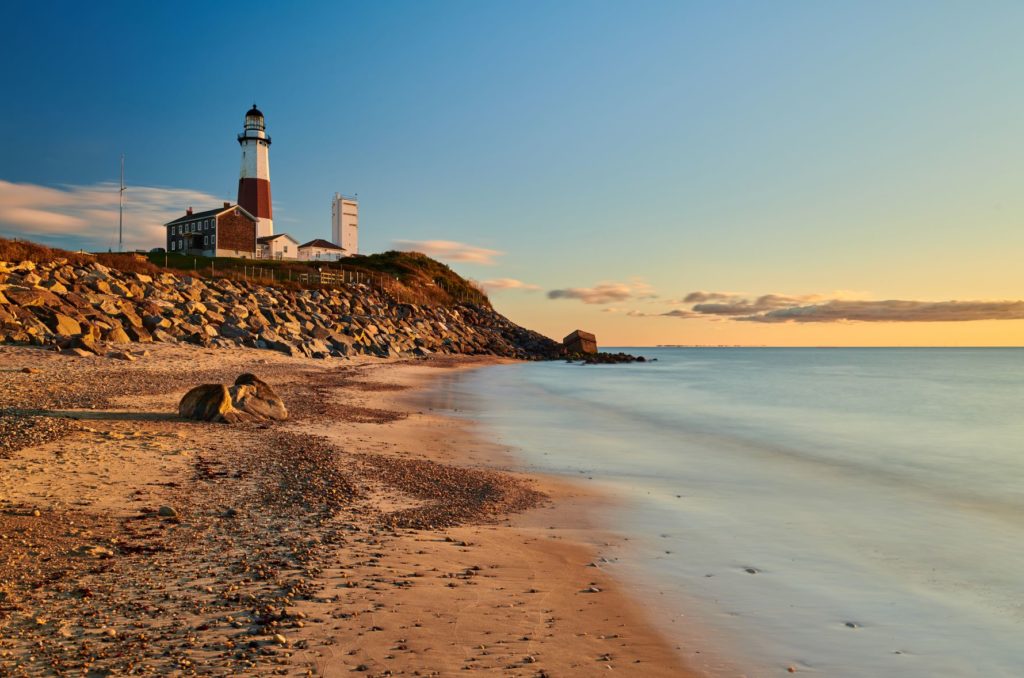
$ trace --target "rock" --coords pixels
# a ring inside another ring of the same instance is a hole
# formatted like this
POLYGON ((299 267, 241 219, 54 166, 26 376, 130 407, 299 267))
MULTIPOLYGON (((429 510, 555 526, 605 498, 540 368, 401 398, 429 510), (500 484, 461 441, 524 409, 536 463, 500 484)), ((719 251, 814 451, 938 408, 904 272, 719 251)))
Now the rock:
POLYGON ((40 288, 35 288, 17 287, 11 286, 4 290, 6 297, 12 304, 23 308, 40 306, 49 307, 57 307, 61 305, 61 299, 51 292, 40 288))
POLYGON ((128 344, 132 341, 122 327, 116 326, 106 334, 106 341, 116 344, 128 344))
POLYGON ((635 356, 621 352, 617 353, 597 352, 598 353, 576 354, 568 355, 568 361, 579 360, 588 365, 599 364, 616 364, 638 362, 647 362, 643 356, 635 356))
POLYGON ((34 374, 39 373, 42 371, 40 369, 28 367, 24 367, 19 371, 26 374, 34 374))
POLYGON ((284 635, 280 634, 274 634, 273 639, 277 644, 282 645, 288 645, 288 640, 284 635))
POLYGON ((166 329, 171 327, 171 321, 161 316, 153 314, 154 315, 147 315, 143 317, 143 324, 145 328, 151 332, 162 329, 166 329))
POLYGON ((228 387, 221 384, 203 384, 192 389, 180 400, 178 408, 179 416, 188 419, 213 422, 235 423, 246 419, 245 415, 234 408, 228 387))
POLYGON ((283 402, 270 385, 250 373, 246 373, 239 376, 235 381, 234 386, 230 389, 233 405, 237 409, 259 418, 279 420, 287 420, 288 412, 283 402))
POLYGON ((128 325, 122 329, 132 342, 143 343, 149 343, 153 341, 152 335, 142 326, 128 325))
POLYGON ((103 349, 102 348, 91 334, 81 334, 74 337, 70 345, 74 349, 80 349, 96 355, 100 355, 103 349))
POLYGON ((81 334, 82 330, 81 326, 77 321, 70 317, 61 313, 54 313, 48 324, 55 334, 63 336, 71 336, 81 334))
POLYGON ((83 545, 70 552, 71 556, 86 558, 105 559, 114 557, 114 552, 108 548, 98 545, 83 545))
POLYGON ((126 361, 133 361, 137 358, 129 351, 112 351, 107 354, 107 358, 111 358, 126 361))
POLYGON ((159 516, 164 517, 174 518, 178 516, 177 511, 172 507, 167 505, 159 506, 158 513, 159 516))

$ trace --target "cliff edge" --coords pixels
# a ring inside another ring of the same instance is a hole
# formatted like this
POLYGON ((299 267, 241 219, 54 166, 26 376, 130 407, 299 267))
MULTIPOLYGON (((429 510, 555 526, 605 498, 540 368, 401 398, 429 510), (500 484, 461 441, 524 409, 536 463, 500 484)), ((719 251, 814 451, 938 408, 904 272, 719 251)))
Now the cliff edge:
POLYGON ((318 358, 341 357, 357 353, 388 357, 439 353, 501 356, 520 359, 551 359, 560 356, 561 344, 514 323, 484 304, 405 304, 387 291, 354 281, 309 288, 293 285, 269 285, 245 280, 174 273, 131 259, 131 255, 81 255, 17 243, 20 249, 7 242, 0 252, 21 252, 23 261, 0 261, 0 343, 33 344, 78 353, 107 354, 113 345, 153 342, 182 342, 211 347, 240 345, 318 358))

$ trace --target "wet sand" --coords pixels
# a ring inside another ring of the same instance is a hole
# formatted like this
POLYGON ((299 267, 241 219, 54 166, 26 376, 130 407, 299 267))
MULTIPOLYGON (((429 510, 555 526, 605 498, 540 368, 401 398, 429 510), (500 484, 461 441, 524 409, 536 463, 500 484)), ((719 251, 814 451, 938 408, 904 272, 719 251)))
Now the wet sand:
POLYGON ((192 347, 158 346, 134 362, 68 357, 29 348, 0 347, 0 469, 0 673, 7 675, 169 673, 208 675, 462 675, 465 671, 518 676, 594 675, 610 670, 637 676, 686 676, 679 654, 644 618, 638 604, 595 563, 594 544, 616 539, 587 523, 587 502, 604 501, 562 481, 519 475, 510 452, 480 437, 469 423, 436 415, 424 393, 436 374, 488 364, 471 358, 400 361, 312 361, 244 349, 208 351, 192 347), (229 426, 182 421, 170 415, 182 393, 199 382, 228 382, 252 370, 280 391, 293 417, 282 425, 229 426))

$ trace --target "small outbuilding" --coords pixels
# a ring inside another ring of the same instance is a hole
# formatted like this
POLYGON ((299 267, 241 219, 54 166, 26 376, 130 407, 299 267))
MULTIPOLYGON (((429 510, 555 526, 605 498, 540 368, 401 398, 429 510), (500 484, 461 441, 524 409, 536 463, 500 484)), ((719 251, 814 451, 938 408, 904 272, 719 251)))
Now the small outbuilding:
POLYGON ((580 330, 575 330, 563 339, 563 345, 568 353, 598 353, 596 338, 594 334, 580 330))
POLYGON ((281 233, 257 238, 257 255, 260 259, 283 260, 294 260, 299 258, 298 247, 298 241, 285 233, 281 233))
POLYGON ((322 239, 315 239, 298 246, 299 259, 306 261, 337 261, 346 257, 346 250, 343 248, 329 241, 322 239))

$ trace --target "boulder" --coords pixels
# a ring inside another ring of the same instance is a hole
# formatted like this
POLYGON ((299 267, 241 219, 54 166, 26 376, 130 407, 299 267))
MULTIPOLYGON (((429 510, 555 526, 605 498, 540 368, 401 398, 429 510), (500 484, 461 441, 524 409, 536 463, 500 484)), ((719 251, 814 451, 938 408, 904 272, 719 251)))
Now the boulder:
POLYGON ((41 288, 35 288, 15 287, 11 286, 4 290, 6 296, 12 304, 23 307, 41 306, 56 307, 61 305, 61 299, 54 294, 41 288))
POLYGON ((103 353, 103 348, 91 334, 87 333, 76 335, 70 342, 70 348, 87 351, 92 354, 99 355, 103 353))
POLYGON ((282 420, 288 419, 288 412, 283 402, 270 385, 249 372, 239 376, 230 388, 221 384, 206 384, 198 386, 189 391, 181 400, 178 407, 179 417, 203 421, 233 423, 249 421, 282 420))
POLYGON ((153 341, 153 339, 151 335, 144 327, 132 325, 127 325, 122 328, 131 341, 141 343, 149 343, 153 341))
POLYGON ((178 406, 178 414, 183 418, 203 421, 233 423, 245 420, 246 416, 234 408, 231 395, 228 388, 222 384, 203 384, 192 389, 183 396, 178 406))
POLYGON ((287 420, 288 412, 282 400, 276 393, 271 386, 251 373, 246 373, 239 376, 230 390, 234 407, 239 410, 262 419, 287 420))
POLYGON ((121 326, 114 326, 107 334, 105 338, 108 342, 116 344, 126 344, 131 343, 131 339, 123 329, 121 326))
POLYGON ((50 327, 58 336, 68 336, 77 335, 82 333, 82 328, 78 321, 62 313, 54 313, 49 322, 50 327))

